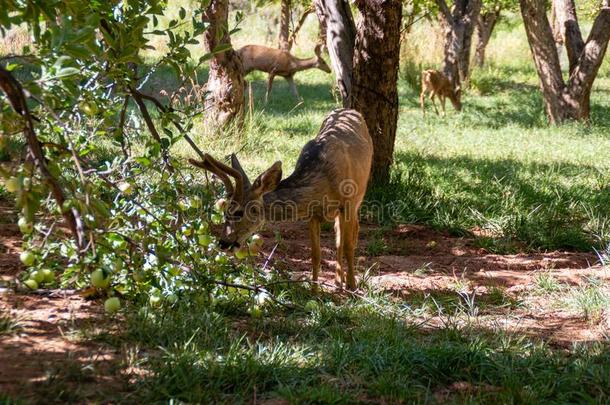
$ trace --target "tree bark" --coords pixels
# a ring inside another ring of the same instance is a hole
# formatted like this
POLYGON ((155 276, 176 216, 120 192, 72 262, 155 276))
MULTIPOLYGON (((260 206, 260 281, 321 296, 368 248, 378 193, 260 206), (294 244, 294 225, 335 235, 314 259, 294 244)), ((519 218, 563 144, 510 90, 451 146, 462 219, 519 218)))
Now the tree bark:
POLYGON ((595 20, 588 39, 583 43, 576 16, 573 0, 555 0, 554 7, 570 62, 570 73, 568 81, 564 82, 551 26, 547 18, 545 0, 519 0, 528 39, 540 81, 546 111, 551 124, 558 124, 568 120, 579 120, 588 121, 590 117, 590 95, 593 83, 605 55, 610 37, 610 7, 603 7, 595 20))
POLYGON ((350 7, 346 0, 314 0, 315 9, 319 19, 321 27, 326 26, 326 43, 333 69, 335 73, 337 83, 342 99, 343 106, 348 107, 350 103, 350 95, 352 91, 353 58, 354 52, 356 30, 350 7))
POLYGON ((445 32, 443 71, 455 87, 459 86, 461 82, 468 80, 470 72, 470 58, 472 39, 475 25, 481 10, 482 4, 481 0, 454 0, 454 5, 450 10, 445 0, 435 0, 438 6, 441 23, 445 32))
POLYGON ((356 4, 361 14, 356 36, 354 57, 353 84, 351 98, 351 106, 363 114, 373 141, 374 151, 371 175, 371 183, 386 183, 389 179, 389 170, 392 163, 398 115, 398 99, 397 84, 399 64, 402 5, 401 0, 357 0, 356 4))
MULTIPOLYGON (((208 95, 205 102, 205 106, 209 118, 208 122, 218 126, 224 126, 235 118, 242 119, 244 108, 244 79, 242 62, 233 49, 229 49, 215 54, 210 61, 210 71, 207 86, 208 95)), ((202 19, 204 23, 208 23, 209 27, 204 34, 204 42, 207 52, 211 52, 221 47, 230 47, 231 43, 228 28, 228 0, 211 0, 210 4, 203 12, 202 19)))
POLYGON ((290 28, 291 6, 291 0, 281 0, 281 4, 280 21, 278 39, 278 48, 285 51, 290 51, 290 28))
POLYGON ((500 16, 501 11, 501 7, 497 7, 493 10, 480 14, 477 20, 477 42, 475 50, 475 62, 478 67, 483 67, 485 64, 486 49, 496 24, 500 16))

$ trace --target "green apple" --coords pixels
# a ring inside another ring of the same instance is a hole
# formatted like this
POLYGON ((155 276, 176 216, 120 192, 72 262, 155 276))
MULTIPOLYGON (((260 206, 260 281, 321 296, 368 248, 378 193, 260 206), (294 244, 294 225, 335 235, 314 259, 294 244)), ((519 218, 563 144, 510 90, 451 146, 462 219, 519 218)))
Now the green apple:
POLYGON ((33 229, 33 224, 30 222, 24 217, 20 217, 18 221, 18 225, 20 230, 23 234, 28 234, 32 233, 33 229))
POLYGON ((115 297, 111 297, 105 300, 104 307, 106 312, 111 314, 116 312, 120 309, 121 305, 119 298, 115 297))
POLYGON ((13 193, 17 192, 20 188, 20 182, 18 178, 16 177, 11 177, 5 181, 5 187, 7 191, 13 193))
POLYGON ((108 288, 110 285, 111 280, 111 276, 110 275, 106 276, 106 275, 102 269, 98 269, 91 273, 91 283, 95 288, 104 289, 108 288))
POLYGON ((33 279, 27 279, 24 283, 28 288, 33 290, 38 289, 38 283, 33 279))
POLYGON ((95 103, 88 101, 84 100, 86 101, 81 101, 79 104, 80 109, 86 114, 89 116, 95 116, 99 111, 97 106, 95 103))
POLYGON ((27 250, 20 254, 20 259, 23 264, 28 267, 33 265, 35 261, 35 256, 31 251, 27 250))
POLYGON ((180 199, 178 202, 178 206, 181 211, 187 211, 190 207, 186 199, 180 199))
POLYGON ((172 304, 176 303, 178 300, 178 296, 176 294, 172 293, 166 297, 166 298, 169 303, 172 304))
POLYGON ((215 262, 220 265, 223 265, 228 263, 228 259, 226 255, 222 253, 220 253, 215 256, 215 262))
POLYGON ((217 213, 213 213, 211 216, 211 220, 213 224, 220 224, 223 222, 224 218, 222 214, 217 213))
POLYGON ((149 297, 149 303, 152 307, 156 307, 160 305, 161 303, 162 297, 158 294, 154 294, 149 297))
POLYGON ((264 241, 263 237, 259 234, 255 234, 251 236, 250 241, 251 244, 254 244, 260 247, 262 247, 264 243, 264 241))
POLYGON ((44 279, 44 273, 40 270, 36 270, 38 271, 35 271, 30 274, 30 278, 34 280, 39 284, 43 283, 44 279))
POLYGON ((126 182, 122 182, 118 184, 118 188, 123 194, 127 195, 131 195, 133 192, 133 187, 130 183, 126 182))
POLYGON ((115 273, 120 272, 123 268, 123 261, 120 259, 115 259, 113 263, 113 270, 115 273))
POLYGON ((43 273, 44 278, 43 282, 48 284, 49 283, 53 283, 55 280, 55 275, 53 271, 49 269, 45 269, 38 271, 43 273))
POLYGON ((195 209, 197 209, 201 207, 201 198, 198 196, 192 196, 190 200, 190 206, 195 209))
POLYGON ((318 303, 314 300, 308 300, 305 306, 305 311, 310 313, 316 311, 318 307, 318 303))
POLYGON ((199 245, 206 248, 213 242, 213 238, 208 234, 201 234, 200 236, 199 234, 198 241, 199 245))
POLYGON ((144 272, 140 270, 136 270, 138 271, 134 271, 133 276, 134 281, 138 282, 142 282, 144 281, 146 277, 144 272))
POLYGON ((235 248, 233 252, 235 256, 238 260, 242 260, 246 258, 248 256, 249 252, 247 247, 241 246, 243 247, 235 248))
POLYGON ((228 203, 227 199, 223 198, 219 198, 215 203, 214 208, 215 206, 216 211, 220 212, 224 212, 227 208, 228 207, 228 203))

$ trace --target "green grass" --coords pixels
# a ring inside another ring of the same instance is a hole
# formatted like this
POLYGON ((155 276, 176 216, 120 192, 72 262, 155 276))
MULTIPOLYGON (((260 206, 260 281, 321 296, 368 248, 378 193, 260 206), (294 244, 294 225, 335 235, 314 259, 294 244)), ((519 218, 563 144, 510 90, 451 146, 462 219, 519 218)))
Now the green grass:
MULTIPOLYGON (((150 371, 139 378, 129 397, 142 402, 159 402, 171 399, 192 403, 247 403, 256 395, 257 400, 283 399, 299 403, 350 403, 369 400, 376 402, 443 403, 438 395, 453 384, 466 382, 473 388, 465 392, 449 390, 447 401, 457 403, 535 403, 604 402, 610 400, 610 353, 606 345, 596 344, 577 346, 569 350, 557 349, 538 341, 483 327, 472 321, 459 322, 451 316, 445 318, 444 326, 423 328, 396 305, 383 299, 349 300, 336 305, 326 297, 313 313, 272 307, 265 318, 253 319, 234 305, 203 309, 199 300, 184 298, 179 306, 165 312, 141 311, 130 314, 122 334, 102 337, 117 345, 126 345, 139 348, 140 366, 150 371)), ((500 291, 492 294, 498 305, 506 305, 500 291)))

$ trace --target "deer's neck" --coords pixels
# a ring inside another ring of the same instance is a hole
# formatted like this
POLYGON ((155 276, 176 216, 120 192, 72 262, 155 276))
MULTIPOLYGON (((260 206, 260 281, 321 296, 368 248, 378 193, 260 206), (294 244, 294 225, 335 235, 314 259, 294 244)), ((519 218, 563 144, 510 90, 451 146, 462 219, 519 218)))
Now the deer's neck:
POLYGON ((295 57, 294 60, 295 65, 296 69, 295 71, 300 71, 310 69, 315 67, 317 63, 317 57, 308 58, 304 59, 300 59, 295 57))
POLYGON ((276 190, 265 195, 264 199, 265 217, 267 221, 275 222, 292 221, 298 221, 308 218, 316 209, 317 194, 310 184, 295 182, 289 178, 281 182, 276 190))

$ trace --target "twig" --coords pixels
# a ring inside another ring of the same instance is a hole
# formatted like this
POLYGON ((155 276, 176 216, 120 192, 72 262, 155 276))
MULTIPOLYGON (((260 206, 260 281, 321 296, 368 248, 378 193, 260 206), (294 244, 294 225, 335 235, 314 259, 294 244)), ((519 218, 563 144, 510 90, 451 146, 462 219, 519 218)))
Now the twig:
MULTIPOLYGON (((24 132, 30 153, 33 159, 47 183, 59 207, 62 207, 65 200, 65 195, 57 179, 49 171, 42 147, 36 135, 33 122, 21 84, 13 77, 11 73, 0 67, 0 88, 6 95, 13 109, 25 119, 25 125, 24 132)), ((77 247, 81 250, 84 243, 84 226, 79 212, 74 208, 62 213, 76 241, 77 247)))

